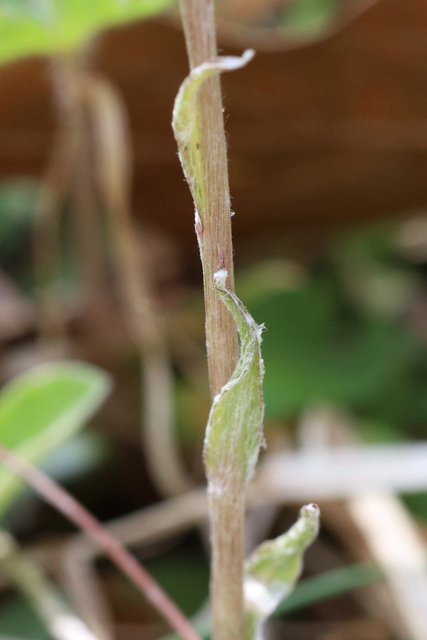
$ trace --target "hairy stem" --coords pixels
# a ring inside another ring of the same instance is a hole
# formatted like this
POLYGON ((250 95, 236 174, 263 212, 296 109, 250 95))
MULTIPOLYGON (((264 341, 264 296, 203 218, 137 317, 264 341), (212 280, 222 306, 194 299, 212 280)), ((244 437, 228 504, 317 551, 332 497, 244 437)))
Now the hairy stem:
MULTIPOLYGON (((236 326, 228 310, 222 302, 214 285, 214 275, 220 265, 228 271, 227 287, 234 291, 233 258, 227 156, 219 76, 213 76, 205 81, 198 91, 195 105, 197 124, 198 175, 201 182, 197 188, 203 196, 204 211, 196 211, 196 230, 200 251, 203 270, 206 319, 206 337, 211 397, 215 397, 231 377, 238 359, 238 347, 236 326)), ((243 577, 244 535, 244 494, 233 495, 225 491, 210 499, 210 518, 212 543, 211 586, 213 629, 214 640, 242 640, 244 634, 243 577)), ((215 59, 217 54, 213 0, 179 0, 191 70, 207 61, 215 59)))
MULTIPOLYGON (((227 163, 227 155, 219 77, 211 77, 203 83, 198 93, 196 105, 199 135, 200 158, 203 168, 201 172, 203 182, 202 186, 208 210, 196 226, 204 277, 204 283, 206 318, 206 336, 211 394, 213 398, 231 376, 238 358, 237 332, 233 320, 221 301, 214 286, 214 274, 220 264, 228 270, 228 288, 234 290, 233 259, 231 232, 231 217, 227 163)), ((213 6, 212 0, 180 0, 180 5, 190 63, 192 69, 204 62, 215 58, 217 54, 213 6)))
POLYGON ((210 496, 209 505, 211 528, 212 560, 211 576, 212 592, 211 591, 213 635, 214 640, 244 640, 244 626, 242 580, 242 569, 244 557, 244 521, 245 497, 243 491, 237 495, 228 498, 224 496, 210 496))

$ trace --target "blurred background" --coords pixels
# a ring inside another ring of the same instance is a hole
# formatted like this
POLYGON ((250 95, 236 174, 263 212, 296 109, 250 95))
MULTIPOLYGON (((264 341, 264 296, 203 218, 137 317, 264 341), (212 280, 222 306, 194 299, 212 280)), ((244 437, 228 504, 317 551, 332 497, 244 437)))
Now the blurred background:
MULTIPOLYGON (((257 57, 244 69, 222 77, 231 187, 237 292, 258 322, 267 325, 264 340, 267 457, 270 453, 319 452, 336 447, 394 445, 394 479, 375 482, 375 518, 355 497, 363 463, 346 497, 338 494, 341 477, 324 468, 310 486, 332 485, 332 496, 322 502, 323 527, 320 539, 308 553, 303 581, 267 631, 270 640, 419 640, 427 638, 427 578, 423 544, 427 536, 427 467, 401 489, 412 468, 410 459, 399 457, 400 446, 421 444, 427 432, 427 12, 425 0, 217 0, 219 52, 237 54, 254 47, 257 57), (406 584, 393 572, 396 564, 409 575, 414 568, 407 556, 422 558, 416 578, 406 584), (403 532, 387 555, 382 542, 385 531, 403 532), (404 598, 422 603, 413 611, 404 598)), ((195 526, 190 502, 173 512, 174 528, 162 520, 139 520, 145 512, 203 484, 202 445, 210 404, 205 357, 201 268, 193 225, 193 203, 179 163, 171 126, 172 102, 189 68, 176 6, 170 4, 166 12, 102 32, 76 55, 23 56, 0 67, 0 377, 2 385, 40 362, 76 358, 99 366, 112 374, 115 389, 87 429, 46 459, 43 467, 104 521, 128 517, 120 534, 190 617, 202 609, 208 594, 207 534, 203 524, 195 526)), ((46 569, 84 618, 96 618, 107 640, 157 639, 167 628, 107 561, 86 557, 78 572, 70 569, 77 539, 68 523, 25 490, 3 517, 3 524, 46 569), (89 601, 83 587, 89 579, 97 596, 89 601)), ((0 582, 0 635, 30 640, 50 639, 24 598, 0 582)), ((293 495, 290 481, 287 500, 281 496, 248 518, 248 548, 290 526, 305 495, 293 495)), ((374 475, 375 459, 365 466, 367 476, 374 475)))

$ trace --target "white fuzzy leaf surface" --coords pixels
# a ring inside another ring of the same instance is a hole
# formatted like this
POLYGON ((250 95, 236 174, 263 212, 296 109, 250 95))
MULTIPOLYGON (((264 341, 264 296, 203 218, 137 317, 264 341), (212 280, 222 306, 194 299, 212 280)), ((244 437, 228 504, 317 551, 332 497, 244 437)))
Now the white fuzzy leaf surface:
POLYGON ((251 50, 247 50, 241 57, 233 56, 218 57, 214 60, 206 62, 193 69, 181 85, 174 104, 172 125, 178 145, 179 157, 195 203, 196 222, 203 219, 204 213, 208 205, 204 193, 204 180, 203 157, 204 150, 200 147, 199 127, 196 104, 198 91, 203 82, 212 76, 227 71, 236 70, 246 65, 252 58, 255 53, 251 50))
POLYGON ((303 567, 303 557, 304 553, 318 535, 320 519, 320 511, 317 505, 309 504, 301 508, 298 520, 286 533, 276 539, 264 542, 249 556, 245 562, 244 592, 246 613, 246 633, 245 640, 262 640, 262 626, 266 619, 274 612, 277 607, 292 591, 301 574, 303 567))
POLYGON ((238 491, 244 488, 254 472, 263 438, 262 431, 264 409, 262 391, 262 381, 264 370, 261 354, 261 335, 263 327, 258 325, 253 319, 246 308, 235 294, 226 288, 227 269, 220 269, 215 275, 215 283, 220 296, 235 320, 240 338, 240 357, 231 378, 214 399, 209 417, 205 440, 204 457, 210 492, 215 495, 221 495, 226 488, 238 491))

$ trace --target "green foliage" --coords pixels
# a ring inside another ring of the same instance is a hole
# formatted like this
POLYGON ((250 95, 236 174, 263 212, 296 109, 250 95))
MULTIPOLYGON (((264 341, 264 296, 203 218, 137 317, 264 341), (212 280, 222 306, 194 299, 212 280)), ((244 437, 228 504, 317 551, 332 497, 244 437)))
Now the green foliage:
POLYGON ((199 607, 203 605, 209 594, 209 566, 202 548, 197 548, 197 542, 193 540, 191 550, 182 546, 166 552, 156 557, 150 558, 144 561, 144 566, 150 573, 162 586, 173 600, 188 616, 192 616, 199 607))
POLYGON ((29 239, 31 231, 31 227, 38 187, 38 181, 31 178, 14 178, 0 181, 0 263, 2 267, 8 266, 12 262, 15 255, 23 245, 29 239))
MULTIPOLYGON (((67 439, 79 431, 98 408, 110 390, 110 379, 106 373, 92 366, 81 363, 51 363, 34 368, 5 386, 0 393, 0 442, 33 464, 39 462, 67 439)), ((4 512, 14 498, 21 485, 20 481, 4 468, 0 468, 0 513, 4 512)))
POLYGON ((403 496, 403 500, 406 505, 415 517, 427 523, 427 492, 422 492, 420 493, 412 494, 403 496))
POLYGON ((238 363, 232 376, 213 401, 207 427, 204 452, 206 472, 210 483, 210 488, 222 492, 227 485, 237 490, 244 486, 254 472, 262 439, 263 416, 264 410, 262 390, 263 364, 261 353, 261 327, 257 325, 237 296, 225 287, 227 276, 227 269, 221 269, 215 275, 215 282, 222 300, 229 310, 235 321, 240 335, 240 354, 238 363))
POLYGON ((203 220, 208 210, 209 204, 206 199, 203 154, 205 150, 201 148, 199 137, 199 126, 196 104, 199 89, 205 80, 222 72, 236 70, 246 65, 252 58, 255 53, 251 50, 247 50, 241 57, 231 56, 217 58, 214 62, 206 62, 193 69, 181 85, 174 104, 172 125, 178 146, 179 155, 183 170, 192 194, 195 206, 196 223, 203 220))
POLYGON ((144 18, 163 10, 170 4, 172 0, 92 0, 88 2, 84 0, 0 0, 0 64, 21 56, 44 54, 51 55, 78 49, 99 32, 105 28, 136 19, 144 18))
POLYGON ((266 374, 264 387, 267 415, 271 417, 291 417, 311 403, 317 402, 356 407, 365 407, 375 402, 376 398, 394 388, 409 369, 414 360, 415 344, 408 332, 394 321, 350 312, 343 307, 333 279, 325 275, 311 276, 301 288, 262 295, 249 307, 253 315, 264 319, 268 330, 264 337, 263 353, 266 364, 266 374))
POLYGON ((342 567, 321 573, 321 574, 307 578, 299 582, 292 593, 278 605, 274 615, 276 616, 289 614, 316 603, 332 598, 341 596, 359 588, 370 585, 379 581, 383 578, 381 571, 375 566, 361 563, 342 567))
POLYGON ((323 30, 331 21, 339 3, 337 0, 296 0, 286 8, 284 18, 282 23, 284 27, 294 35, 315 35, 323 30))
POLYGON ((303 555, 306 550, 317 537, 319 529, 320 512, 317 505, 311 504, 302 507, 298 520, 285 534, 275 539, 263 543, 245 560, 245 572, 244 589, 246 613, 246 640, 255 640, 261 637, 260 631, 265 620, 273 614, 280 602, 289 596, 301 574, 303 566, 303 555))
POLYGON ((340 234, 335 240, 329 251, 331 261, 350 301, 365 314, 375 317, 397 318, 407 307, 408 303, 420 288, 419 279, 413 268, 403 260, 398 251, 396 228, 390 225, 382 224, 376 224, 367 228, 363 228, 355 233, 340 234))
POLYGON ((20 639, 37 640, 52 640, 51 637, 45 629, 37 616, 24 596, 18 595, 2 603, 0 614, 0 640, 4 634, 8 640, 20 639))
MULTIPOLYGON (((255 319, 265 321, 267 329, 263 335, 263 354, 266 370, 263 386, 267 420, 293 419, 309 406, 329 404, 350 412, 357 419, 363 440, 379 442, 401 440, 409 436, 424 437, 427 418, 427 350, 405 321, 408 316, 406 311, 422 286, 421 274, 398 253, 396 228, 377 225, 340 235, 335 241, 324 258, 309 269, 290 261, 278 260, 263 262, 237 274, 237 289, 255 319), (378 282, 385 282, 388 294, 374 295, 378 282)), ((195 415, 195 422, 201 423, 208 400, 200 401, 200 388, 181 381, 180 395, 181 423, 188 425, 195 415)), ((190 313, 201 315, 201 310, 192 309, 190 313)))
POLYGON ((263 354, 266 365, 264 388, 267 418, 292 418, 312 403, 329 404, 351 409, 357 417, 378 426, 378 430, 400 432, 403 423, 423 423, 427 417, 427 384, 426 351, 403 321, 403 314, 421 286, 419 277, 414 268, 399 255, 395 231, 392 227, 375 225, 337 237, 322 262, 308 270, 291 263, 277 261, 259 267, 259 272, 268 276, 264 283, 251 268, 250 277, 240 276, 238 282, 239 291, 244 287, 249 309, 255 318, 262 318, 268 329, 264 336, 263 354))
POLYGON ((110 443, 107 436, 98 431, 86 431, 77 435, 56 448, 54 452, 46 458, 40 466, 45 473, 60 483, 67 483, 75 481, 88 475, 105 463, 112 453, 110 443))
MULTIPOLYGON (((273 615, 274 617, 285 616, 315 604, 347 594, 353 591, 378 582, 383 579, 383 574, 376 566, 360 563, 342 567, 324 572, 318 575, 306 578, 298 582, 290 595, 279 603, 273 615)), ((210 624, 204 620, 194 625, 202 638, 210 638, 210 624)), ((165 635, 161 640, 179 640, 176 634, 165 635)))

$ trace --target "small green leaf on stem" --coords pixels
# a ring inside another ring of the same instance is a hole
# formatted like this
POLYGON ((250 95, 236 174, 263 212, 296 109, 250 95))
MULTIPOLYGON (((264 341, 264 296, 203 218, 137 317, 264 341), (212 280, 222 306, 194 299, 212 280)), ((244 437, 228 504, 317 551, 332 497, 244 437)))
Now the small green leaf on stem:
POLYGON ((179 157, 195 203, 196 213, 196 224, 202 222, 208 206, 204 192, 204 179, 203 156, 204 150, 200 148, 199 133, 198 111, 196 107, 197 94, 200 87, 207 78, 225 71, 236 70, 246 65, 254 56, 254 50, 246 50, 241 57, 233 56, 218 57, 214 60, 205 62, 192 70, 180 87, 174 106, 172 123, 174 134, 178 144, 179 157))
POLYGON ((318 535, 320 518, 320 511, 317 505, 310 504, 302 507, 297 522, 283 535, 273 540, 262 543, 245 561, 245 577, 244 586, 246 617, 246 635, 245 640, 259 640, 261 636, 261 628, 266 619, 273 613, 281 601, 291 593, 302 572, 303 564, 303 554, 318 535))
POLYGON ((232 486, 236 490, 242 490, 254 472, 260 448, 263 440, 262 429, 264 408, 262 392, 262 382, 264 367, 261 355, 261 335, 263 327, 256 324, 246 308, 235 294, 226 288, 227 270, 223 268, 215 273, 215 285, 222 300, 235 320, 240 337, 240 357, 234 372, 229 380, 214 399, 207 426, 204 451, 205 465, 211 493, 221 495, 226 487, 232 486))

